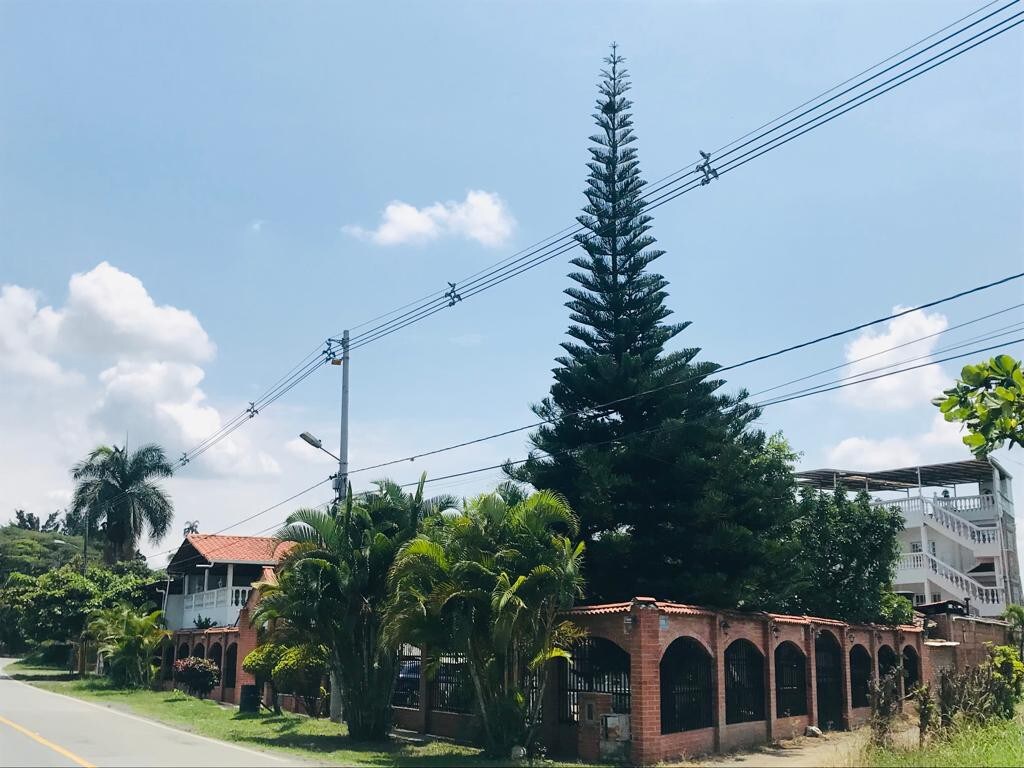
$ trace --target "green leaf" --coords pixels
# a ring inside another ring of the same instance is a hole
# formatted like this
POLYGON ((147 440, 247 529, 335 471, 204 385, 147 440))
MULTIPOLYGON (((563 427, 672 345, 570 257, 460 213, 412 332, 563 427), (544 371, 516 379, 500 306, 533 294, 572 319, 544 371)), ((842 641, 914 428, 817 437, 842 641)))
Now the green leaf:
POLYGON ((981 434, 972 432, 963 437, 963 443, 968 446, 973 448, 981 446, 986 443, 985 437, 981 434))
POLYGON ((1003 386, 997 386, 994 391, 996 395, 997 395, 1004 400, 1012 402, 1016 400, 1016 394, 1012 391, 1003 386))

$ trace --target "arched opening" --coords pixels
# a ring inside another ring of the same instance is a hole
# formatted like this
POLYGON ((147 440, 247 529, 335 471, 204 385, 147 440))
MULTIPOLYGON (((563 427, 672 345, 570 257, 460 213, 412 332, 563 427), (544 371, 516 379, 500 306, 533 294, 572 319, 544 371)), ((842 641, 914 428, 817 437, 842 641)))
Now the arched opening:
POLYGON ((686 637, 680 637, 671 643, 660 661, 661 732, 665 734, 711 727, 714 719, 714 664, 710 654, 699 641, 686 637))
POLYGON ((807 715, 806 656, 794 643, 787 641, 777 646, 774 652, 776 699, 776 718, 807 715))
POLYGON ((908 694, 914 690, 920 683, 920 669, 918 653, 914 647, 907 645, 902 651, 903 659, 904 691, 908 694))
POLYGON ((853 708, 862 708, 870 706, 870 685, 872 673, 872 660, 870 654, 863 646, 858 644, 851 648, 849 655, 851 686, 851 704, 853 708))
POLYGON ((192 656, 200 658, 205 658, 205 649, 203 644, 200 643, 193 647, 192 656))
POLYGON ((207 658, 213 662, 220 670, 222 659, 222 647, 220 643, 215 643, 211 645, 207 658))
POLYGON ((563 722, 578 722, 580 718, 579 703, 579 694, 586 692, 604 692, 612 694, 612 709, 614 713, 628 714, 631 708, 630 693, 630 654, 611 641, 600 637, 587 637, 572 648, 571 659, 561 665, 559 673, 559 719, 563 722))
POLYGON ((166 642, 163 649, 160 680, 170 680, 173 676, 173 665, 175 657, 175 649, 172 642, 166 642))
POLYGON ((877 654, 878 656, 878 672, 879 678, 884 678, 897 669, 899 665, 896 652, 889 645, 883 645, 878 648, 877 654))
POLYGON ((728 646, 724 654, 725 668, 725 678, 726 720, 727 724, 765 720, 765 712, 764 657, 754 644, 744 639, 738 639, 728 646))
POLYGON ((815 655, 817 698, 817 723, 819 728, 830 730, 842 727, 843 676, 842 663, 842 650, 836 638, 831 632, 822 630, 815 640, 815 655))
POLYGON ((237 643, 233 643, 228 646, 224 661, 222 672, 223 688, 235 688, 238 648, 237 643))
POLYGON ((179 647, 176 659, 183 659, 189 657, 189 647, 187 642, 182 642, 179 647))

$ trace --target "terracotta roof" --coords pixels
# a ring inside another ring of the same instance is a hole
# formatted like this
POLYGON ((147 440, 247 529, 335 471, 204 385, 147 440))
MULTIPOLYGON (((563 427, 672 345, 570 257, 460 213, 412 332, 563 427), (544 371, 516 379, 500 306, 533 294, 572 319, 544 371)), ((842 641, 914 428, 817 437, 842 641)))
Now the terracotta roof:
POLYGON ((185 540, 208 562, 249 563, 275 565, 291 546, 291 542, 283 542, 271 537, 241 536, 232 536, 212 534, 189 534, 185 540))

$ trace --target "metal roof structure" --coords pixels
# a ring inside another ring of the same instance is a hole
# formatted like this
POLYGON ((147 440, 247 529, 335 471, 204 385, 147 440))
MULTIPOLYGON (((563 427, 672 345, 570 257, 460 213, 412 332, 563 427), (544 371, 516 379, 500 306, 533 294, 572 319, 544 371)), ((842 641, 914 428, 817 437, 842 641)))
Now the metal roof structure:
POLYGON ((959 484, 992 481, 994 468, 1006 479, 1012 477, 994 459, 987 458, 875 471, 842 470, 829 468, 804 471, 796 473, 798 483, 812 487, 829 489, 842 486, 850 490, 885 491, 900 490, 922 487, 949 486, 959 484))

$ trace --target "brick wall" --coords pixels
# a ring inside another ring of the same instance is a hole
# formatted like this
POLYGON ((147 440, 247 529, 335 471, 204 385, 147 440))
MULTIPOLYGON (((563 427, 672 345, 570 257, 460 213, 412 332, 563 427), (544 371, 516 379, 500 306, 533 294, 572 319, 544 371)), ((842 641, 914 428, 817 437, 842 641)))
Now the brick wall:
POLYGON ((960 643, 953 650, 953 662, 956 667, 976 666, 984 662, 988 656, 988 648, 993 645, 1002 645, 1010 642, 1009 626, 1004 622, 988 619, 943 614, 929 618, 936 623, 929 630, 929 637, 960 643))

